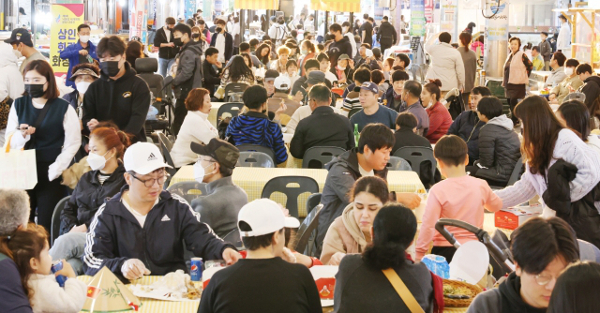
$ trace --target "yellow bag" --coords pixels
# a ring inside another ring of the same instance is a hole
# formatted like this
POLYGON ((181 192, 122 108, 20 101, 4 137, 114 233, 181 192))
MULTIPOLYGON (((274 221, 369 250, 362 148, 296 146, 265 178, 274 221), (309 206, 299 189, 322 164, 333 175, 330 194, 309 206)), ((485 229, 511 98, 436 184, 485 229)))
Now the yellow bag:
POLYGON ((225 88, 223 86, 219 86, 217 90, 214 95, 218 99, 223 99, 225 94, 225 88))

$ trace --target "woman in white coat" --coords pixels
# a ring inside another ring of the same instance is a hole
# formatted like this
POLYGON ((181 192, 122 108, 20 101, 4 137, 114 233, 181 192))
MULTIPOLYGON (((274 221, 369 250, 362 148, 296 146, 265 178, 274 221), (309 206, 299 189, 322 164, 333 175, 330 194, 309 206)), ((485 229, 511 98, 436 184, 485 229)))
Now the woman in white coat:
POLYGON ((211 109, 210 95, 209 91, 203 88, 196 88, 191 90, 185 101, 186 108, 188 111, 171 152, 171 156, 175 166, 177 168, 190 164, 194 164, 197 160, 197 154, 190 149, 191 142, 207 144, 213 138, 218 137, 218 131, 208 120, 208 115, 211 109))
POLYGON ((10 107, 8 98, 14 101, 22 95, 24 91, 24 85, 21 72, 19 71, 18 60, 11 45, 4 42, 5 41, 0 41, 0 147, 4 147, 5 140, 6 124, 10 107))

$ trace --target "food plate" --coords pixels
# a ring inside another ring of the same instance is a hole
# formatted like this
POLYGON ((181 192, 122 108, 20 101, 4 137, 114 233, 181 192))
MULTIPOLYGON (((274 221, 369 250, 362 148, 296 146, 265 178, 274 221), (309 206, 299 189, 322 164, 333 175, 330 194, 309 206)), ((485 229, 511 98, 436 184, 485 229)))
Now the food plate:
POLYGON ((193 282, 191 282, 189 275, 180 270, 177 271, 172 273, 169 273, 151 285, 131 285, 130 288, 135 296, 160 300, 171 301, 200 301, 201 289, 195 286, 193 282))
POLYGON ((135 296, 142 298, 147 298, 159 300, 170 301, 182 302, 191 301, 199 302, 201 299, 193 299, 183 298, 176 296, 168 296, 159 290, 154 290, 151 286, 145 285, 131 285, 130 288, 135 296))

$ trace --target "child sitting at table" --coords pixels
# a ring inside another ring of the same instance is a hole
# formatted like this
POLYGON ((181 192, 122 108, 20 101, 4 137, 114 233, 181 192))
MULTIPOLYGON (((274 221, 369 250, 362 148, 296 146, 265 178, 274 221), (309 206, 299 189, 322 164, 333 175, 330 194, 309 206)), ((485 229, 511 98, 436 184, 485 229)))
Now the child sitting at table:
MULTIPOLYGON (((484 218, 484 208, 492 212, 502 209, 502 200, 494 194, 486 181, 467 175, 465 167, 468 163, 468 148, 464 140, 455 135, 446 135, 439 140, 434 149, 434 154, 441 172, 446 179, 436 184, 431 188, 423 217, 419 236, 416 245, 416 259, 421 260, 428 250, 431 242, 433 240, 432 254, 444 256, 449 263, 456 250, 445 238, 435 231, 435 223, 441 218, 446 218, 462 220, 482 229, 484 218)), ((465 230, 449 227, 448 229, 460 243, 477 239, 475 235, 465 230)))
POLYGON ((0 251, 13 259, 18 268, 25 293, 29 299, 34 312, 78 312, 82 309, 86 299, 86 284, 76 279, 76 275, 69 263, 63 260, 63 269, 53 274, 51 273, 52 259, 49 253, 48 235, 44 227, 30 223, 26 229, 20 229, 11 237, 3 239, 0 243, 0 251), (60 287, 55 277, 62 274, 67 277, 64 287, 60 287))

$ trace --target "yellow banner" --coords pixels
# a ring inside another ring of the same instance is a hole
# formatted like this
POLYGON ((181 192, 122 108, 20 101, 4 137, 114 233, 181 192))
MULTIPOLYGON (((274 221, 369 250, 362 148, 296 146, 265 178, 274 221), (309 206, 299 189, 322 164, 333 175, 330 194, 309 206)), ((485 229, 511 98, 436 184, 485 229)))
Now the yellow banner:
POLYGON ((279 0, 234 0, 234 8, 236 9, 265 10, 279 10, 279 0))
POLYGON ((51 11, 53 19, 51 25, 50 58, 50 63, 57 77, 67 73, 69 65, 69 60, 60 58, 60 53, 70 45, 78 41, 77 34, 77 27, 84 22, 84 4, 52 4, 51 11))
POLYGON ((341 12, 348 12, 361 13, 361 4, 360 0, 311 0, 311 9, 314 10, 324 11, 341 12))

